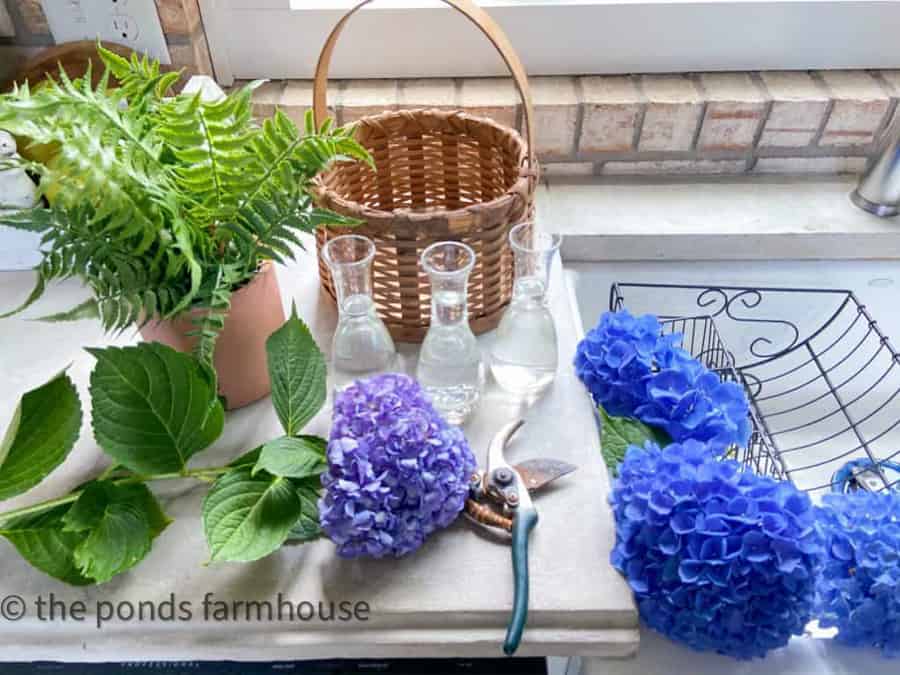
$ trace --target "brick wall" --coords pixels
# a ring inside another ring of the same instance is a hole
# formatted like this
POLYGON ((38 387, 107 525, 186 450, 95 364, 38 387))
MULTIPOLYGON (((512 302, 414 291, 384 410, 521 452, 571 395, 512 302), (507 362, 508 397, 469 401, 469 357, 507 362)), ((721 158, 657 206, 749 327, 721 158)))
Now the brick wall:
MULTIPOLYGON (((546 175, 655 175, 771 173, 840 173, 861 171, 894 119, 899 118, 900 71, 827 71, 815 72, 714 73, 626 76, 536 77, 531 80, 535 113, 536 147, 546 175)), ((333 81, 328 103, 340 124, 383 110, 410 107, 461 108, 522 129, 522 109, 510 79, 483 79, 333 81)), ((299 123, 312 102, 310 81, 272 81, 259 88, 254 97, 257 115, 270 115, 277 105, 299 123)))
MULTIPOLYGON (((9 77, 27 60, 54 43, 40 0, 0 0, 0 81, 9 77)), ((198 0, 155 0, 173 64, 192 74, 212 74, 213 70, 199 8, 198 0)), ((62 2, 65 0, 51 0, 55 2, 62 2)))

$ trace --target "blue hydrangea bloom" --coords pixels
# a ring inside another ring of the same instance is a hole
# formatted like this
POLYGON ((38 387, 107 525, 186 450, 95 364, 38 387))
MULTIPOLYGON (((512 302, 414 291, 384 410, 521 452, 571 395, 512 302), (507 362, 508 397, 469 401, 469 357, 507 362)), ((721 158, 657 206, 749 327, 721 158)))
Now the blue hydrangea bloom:
POLYGON ((656 317, 648 314, 635 319, 626 309, 618 312, 607 312, 602 315, 597 326, 590 330, 577 347, 574 365, 578 376, 589 390, 596 403, 602 406, 610 416, 633 416, 635 409, 646 400, 645 380, 654 372, 657 351, 661 348, 661 327, 656 317))
POLYGON ((469 488, 469 480, 476 467, 476 460, 462 432, 445 421, 434 408, 416 381, 404 375, 386 374, 359 381, 337 395, 333 410, 333 422, 327 449, 328 469, 322 476, 324 494, 319 503, 320 522, 324 532, 336 544, 338 555, 348 558, 402 556, 416 550, 430 533, 451 523, 463 509, 469 488))
POLYGON ((821 626, 838 628, 837 640, 849 645, 879 647, 885 656, 900 657, 900 493, 871 493, 860 491, 844 494, 829 494, 824 497, 822 506, 817 509, 817 527, 824 540, 823 569, 817 581, 817 615, 821 626))
POLYGON ((723 382, 717 374, 709 370, 679 347, 668 351, 669 360, 660 363, 660 369, 645 380, 646 400, 635 408, 634 416, 649 425, 664 429, 674 441, 691 439, 705 442, 715 451, 720 453, 732 446, 747 447, 752 430, 749 403, 743 387, 735 382, 723 382))
POLYGON ((704 443, 692 440, 671 444, 662 450, 653 443, 629 447, 610 496, 616 522, 616 543, 610 561, 626 578, 636 597, 642 620, 652 628, 695 649, 716 652, 741 659, 764 656, 769 650, 785 645, 792 635, 800 635, 812 614, 815 580, 823 549, 814 521, 814 510, 809 497, 789 482, 779 482, 742 468, 737 462, 717 460, 704 443))
POLYGON ((607 312, 578 345, 575 360, 575 371, 591 393, 593 400, 612 416, 636 417, 646 424, 664 429, 675 442, 690 439, 704 441, 715 453, 720 454, 733 445, 746 447, 752 431, 749 402, 743 387, 736 383, 721 381, 720 377, 678 346, 681 335, 662 335, 659 321, 652 314, 636 318, 624 310, 617 312, 607 312))

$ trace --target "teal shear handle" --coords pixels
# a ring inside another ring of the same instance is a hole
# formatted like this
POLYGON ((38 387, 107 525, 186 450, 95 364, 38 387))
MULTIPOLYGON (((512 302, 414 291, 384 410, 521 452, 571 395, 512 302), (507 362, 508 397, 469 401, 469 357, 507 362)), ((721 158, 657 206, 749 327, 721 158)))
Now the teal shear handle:
POLYGON ((503 648, 505 654, 509 656, 513 655, 519 646, 527 619, 529 602, 529 574, 528 549, 530 533, 538 523, 538 515, 535 509, 530 508, 523 510, 518 510, 515 515, 512 532, 512 562, 514 577, 514 598, 512 614, 509 623, 503 648))

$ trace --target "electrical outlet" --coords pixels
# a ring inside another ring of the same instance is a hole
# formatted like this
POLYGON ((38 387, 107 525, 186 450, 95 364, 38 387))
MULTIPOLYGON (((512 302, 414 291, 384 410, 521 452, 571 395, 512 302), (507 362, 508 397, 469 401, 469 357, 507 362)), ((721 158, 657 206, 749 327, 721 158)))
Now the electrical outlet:
POLYGON ((121 37, 125 44, 132 44, 137 42, 140 33, 138 23, 134 18, 127 14, 120 14, 119 13, 111 15, 111 25, 113 33, 121 37))
POLYGON ((58 43, 81 40, 94 40, 99 39, 123 45, 167 64, 171 61, 154 0, 41 0, 54 40, 58 43))

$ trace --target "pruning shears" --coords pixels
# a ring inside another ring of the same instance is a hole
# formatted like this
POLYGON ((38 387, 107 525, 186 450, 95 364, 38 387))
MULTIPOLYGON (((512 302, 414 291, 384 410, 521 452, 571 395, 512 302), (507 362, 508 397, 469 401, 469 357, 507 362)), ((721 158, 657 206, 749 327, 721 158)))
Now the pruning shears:
POLYGON ((470 495, 466 503, 466 514, 478 524, 511 533, 512 563, 514 575, 514 603, 503 648, 506 655, 511 655, 518 649, 527 618, 529 598, 528 543, 530 533, 538 523, 538 513, 532 502, 530 493, 577 469, 574 465, 554 459, 533 459, 513 466, 505 459, 505 449, 512 436, 524 424, 524 420, 517 420, 506 425, 497 432, 489 444, 486 468, 473 474, 470 484, 470 495))

